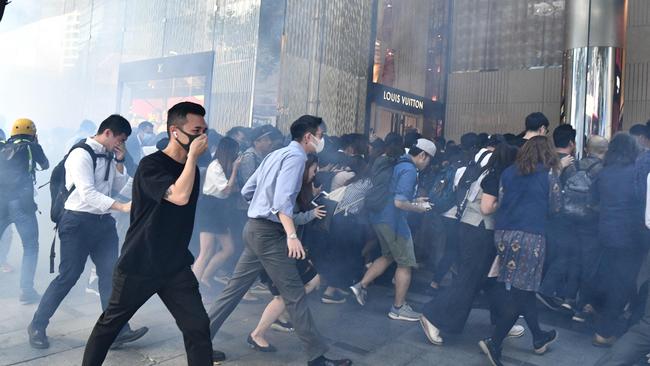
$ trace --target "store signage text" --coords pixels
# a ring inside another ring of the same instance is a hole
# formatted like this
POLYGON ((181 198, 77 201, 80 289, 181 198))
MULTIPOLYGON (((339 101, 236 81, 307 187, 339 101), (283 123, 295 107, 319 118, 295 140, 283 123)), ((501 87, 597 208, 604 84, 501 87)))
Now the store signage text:
POLYGON ((424 110, 424 101, 404 96, 398 93, 389 91, 383 91, 383 99, 390 102, 395 103, 401 104, 408 107, 415 108, 420 110, 424 110))

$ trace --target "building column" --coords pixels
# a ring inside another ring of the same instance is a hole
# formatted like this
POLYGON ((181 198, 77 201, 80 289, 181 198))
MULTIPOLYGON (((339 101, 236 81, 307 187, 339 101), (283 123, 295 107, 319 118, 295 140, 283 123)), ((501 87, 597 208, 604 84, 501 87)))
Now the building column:
POLYGON ((627 21, 627 0, 566 0, 566 9, 565 47, 563 69, 561 123, 570 123, 577 131, 576 143, 578 156, 581 157, 586 143, 585 137, 596 134, 610 139, 622 126, 623 98, 623 75, 625 36, 627 21))

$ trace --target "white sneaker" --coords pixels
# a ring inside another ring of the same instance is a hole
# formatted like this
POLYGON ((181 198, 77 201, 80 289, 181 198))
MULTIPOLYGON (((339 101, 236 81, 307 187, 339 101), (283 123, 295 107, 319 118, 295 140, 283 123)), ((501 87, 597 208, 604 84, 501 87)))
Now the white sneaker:
POLYGON ((510 338, 517 338, 523 336, 525 332, 525 328, 523 326, 516 324, 509 330, 507 337, 510 338))
POLYGON ((366 302, 367 291, 361 286, 361 282, 356 284, 350 287, 350 289, 354 295, 358 303, 362 306, 364 306, 366 302))
POLYGON ((443 340, 440 334, 440 330, 436 327, 423 316, 422 315, 419 319, 420 324, 426 336, 431 343, 439 346, 443 344, 443 340))

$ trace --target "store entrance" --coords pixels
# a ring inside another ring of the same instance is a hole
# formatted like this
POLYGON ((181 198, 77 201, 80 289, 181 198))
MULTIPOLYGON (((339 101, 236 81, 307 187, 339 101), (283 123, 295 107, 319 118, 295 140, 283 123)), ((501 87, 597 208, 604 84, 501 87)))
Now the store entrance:
POLYGON ((371 126, 371 131, 378 137, 383 139, 388 133, 393 132, 403 135, 410 131, 416 130, 421 132, 423 128, 423 117, 381 107, 376 106, 374 116, 371 126))
POLYGON ((180 101, 190 101, 203 105, 209 112, 209 101, 211 92, 212 70, 214 56, 212 52, 198 54, 186 55, 126 63, 121 65, 118 89, 118 112, 134 123, 146 120, 163 127, 166 117, 167 110, 180 101))

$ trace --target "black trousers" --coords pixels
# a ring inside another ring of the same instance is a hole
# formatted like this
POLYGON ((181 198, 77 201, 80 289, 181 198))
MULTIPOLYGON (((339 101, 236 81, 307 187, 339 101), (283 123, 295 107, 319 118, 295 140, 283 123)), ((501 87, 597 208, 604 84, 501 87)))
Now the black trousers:
POLYGON ((646 296, 645 314, 638 323, 632 326, 614 345, 609 352, 602 357, 596 364, 598 366, 618 366, 633 365, 650 351, 650 291, 646 296))
POLYGON ((99 291, 102 309, 106 309, 111 292, 111 279, 118 254, 118 238, 114 219, 110 214, 100 215, 79 212, 65 211, 59 224, 60 250, 60 257, 59 274, 50 284, 45 292, 35 313, 32 322, 32 326, 37 329, 44 329, 49 325, 49 320, 82 274, 89 255, 95 265, 97 270, 99 291))
POLYGON ((459 239, 458 246, 459 250, 458 267, 458 273, 449 289, 433 299, 423 307, 423 315, 438 328, 447 332, 461 332, 471 311, 474 299, 480 290, 486 283, 488 271, 495 257, 494 231, 460 222, 459 227, 459 239))
POLYGON ((174 318, 183 335, 187 357, 187 365, 192 366, 212 366, 212 347, 209 328, 209 321, 201 300, 197 280, 189 267, 170 277, 145 277, 125 274, 116 269, 113 278, 113 290, 108 306, 97 322, 86 345, 82 366, 98 366, 102 364, 111 345, 122 328, 141 306, 154 294, 158 295, 174 318))
POLYGON ((452 266, 457 263, 459 254, 458 255, 459 229, 459 220, 442 217, 443 225, 445 232, 445 247, 443 256, 438 263, 437 263, 432 281, 440 284, 443 279, 452 266))

